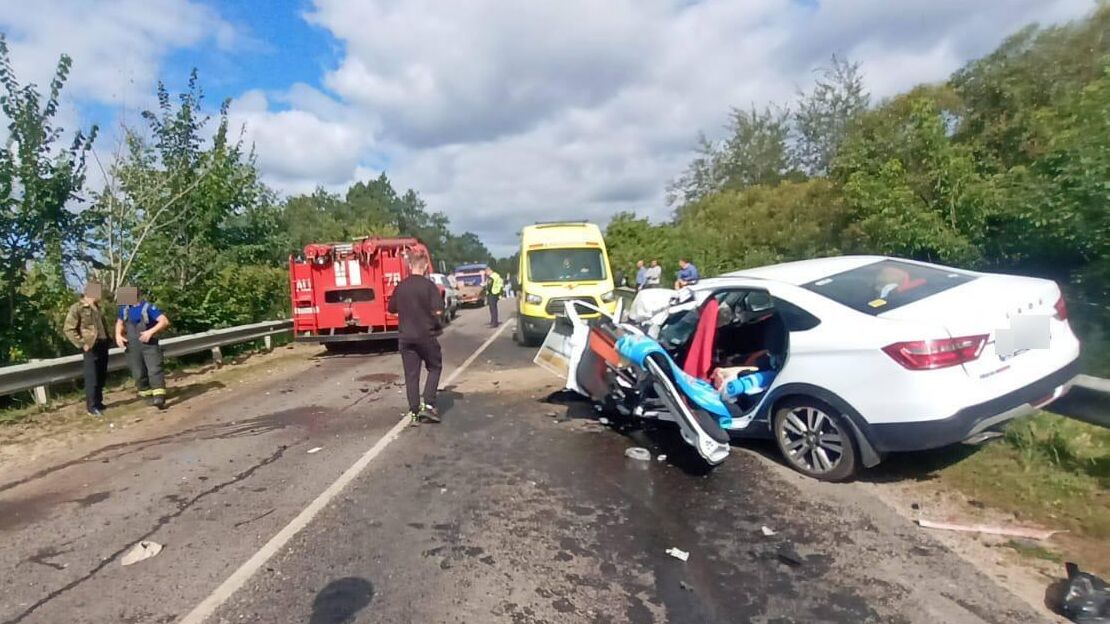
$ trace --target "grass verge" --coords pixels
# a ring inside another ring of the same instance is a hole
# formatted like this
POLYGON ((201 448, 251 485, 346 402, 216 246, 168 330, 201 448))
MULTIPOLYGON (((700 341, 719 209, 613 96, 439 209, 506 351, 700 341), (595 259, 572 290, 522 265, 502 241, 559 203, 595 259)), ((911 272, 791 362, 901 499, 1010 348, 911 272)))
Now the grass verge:
POLYGON ((1002 440, 986 445, 962 460, 940 469, 938 475, 942 485, 952 486, 986 505, 1014 514, 1019 520, 1068 531, 1067 535, 1031 549, 1028 544, 1015 542, 1011 547, 1024 555, 1042 559, 1061 556, 1082 561, 1107 561, 1110 549, 1110 430, 1046 412, 1013 421, 1002 440))

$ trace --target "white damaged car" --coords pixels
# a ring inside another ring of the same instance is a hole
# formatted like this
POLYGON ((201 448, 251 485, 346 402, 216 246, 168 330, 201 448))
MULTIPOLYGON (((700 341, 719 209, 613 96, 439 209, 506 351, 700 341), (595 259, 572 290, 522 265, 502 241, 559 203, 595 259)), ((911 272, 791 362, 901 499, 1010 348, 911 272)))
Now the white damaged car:
POLYGON ((586 396, 615 417, 672 421, 707 464, 715 465, 726 459, 733 437, 771 437, 787 462, 800 472, 822 480, 843 480, 863 466, 875 466, 887 453, 929 449, 960 442, 975 443, 997 436, 1008 421, 1045 405, 1066 393, 1078 371, 1079 343, 1068 324, 1066 306, 1059 287, 1050 280, 969 271, 914 261, 874 256, 847 256, 801 261, 740 271, 701 281, 680 291, 648 290, 637 295, 626 319, 609 317, 587 304, 568 302, 566 322, 555 324, 535 362, 566 377, 566 387, 586 396))

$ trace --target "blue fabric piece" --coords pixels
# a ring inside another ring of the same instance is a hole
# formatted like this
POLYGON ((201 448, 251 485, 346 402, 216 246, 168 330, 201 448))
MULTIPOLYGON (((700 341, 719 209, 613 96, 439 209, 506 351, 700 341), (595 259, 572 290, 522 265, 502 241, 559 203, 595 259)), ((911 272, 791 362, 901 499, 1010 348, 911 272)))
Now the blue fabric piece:
POLYGON ((141 300, 137 305, 127 306, 118 306, 118 319, 125 322, 131 322, 135 324, 142 324, 142 307, 147 304, 147 313, 148 321, 146 329, 152 328, 163 313, 157 306, 141 300))
POLYGON ((728 382, 725 386, 724 393, 731 399, 743 394, 751 395, 759 393, 767 388, 775 378, 775 373, 771 371, 761 371, 740 376, 728 382))
POLYGON ((706 381, 690 376, 678 366, 658 342, 646 336, 627 333, 616 341, 616 350, 624 357, 642 369, 648 356, 655 354, 661 354, 670 367, 677 386, 695 405, 717 417, 720 427, 728 429, 732 423, 731 415, 715 388, 706 381))

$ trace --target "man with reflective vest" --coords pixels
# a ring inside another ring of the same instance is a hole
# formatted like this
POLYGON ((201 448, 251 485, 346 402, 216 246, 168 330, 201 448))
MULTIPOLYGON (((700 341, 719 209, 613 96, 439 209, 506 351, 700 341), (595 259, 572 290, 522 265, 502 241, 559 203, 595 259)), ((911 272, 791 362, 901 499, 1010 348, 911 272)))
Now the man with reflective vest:
POLYGON ((163 368, 163 355, 157 336, 170 325, 170 319, 156 306, 142 299, 138 288, 121 288, 117 293, 117 303, 121 303, 116 324, 116 342, 121 348, 125 348, 129 368, 140 397, 159 409, 164 409, 166 392, 163 368))
POLYGON ((499 320, 497 304, 504 290, 504 282, 501 276, 492 269, 492 267, 486 267, 487 280, 486 284, 487 296, 487 302, 490 312, 490 327, 496 327, 500 325, 499 320))

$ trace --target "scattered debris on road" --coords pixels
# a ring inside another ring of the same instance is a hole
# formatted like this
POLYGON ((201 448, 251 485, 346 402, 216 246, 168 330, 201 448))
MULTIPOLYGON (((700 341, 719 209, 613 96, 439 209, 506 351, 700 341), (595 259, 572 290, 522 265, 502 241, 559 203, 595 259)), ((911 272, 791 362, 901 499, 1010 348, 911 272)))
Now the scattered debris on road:
POLYGON ((314 454, 322 450, 324 448, 322 447, 316 447, 309 449, 306 454, 314 454))
POLYGON ((1061 608, 1061 612, 1072 621, 1081 624, 1110 624, 1110 588, 1104 580, 1092 574, 1081 571, 1076 563, 1069 562, 1065 564, 1067 572, 1066 592, 1063 597, 1061 608))
POLYGON ((689 556, 689 552, 673 547, 666 550, 665 552, 669 555, 684 562, 688 560, 689 556))
POLYGON ((154 557, 162 551, 163 546, 156 542, 145 540, 139 542, 122 557, 121 562, 121 566, 129 566, 144 560, 154 557))
POLYGON ((780 545, 776 552, 776 556, 780 562, 796 568, 804 563, 804 559, 797 552, 792 545, 785 543, 780 545))
POLYGON ((761 526, 761 531, 764 536, 769 537, 776 536, 777 532, 766 526, 761 526))
POLYGON ((666 460, 668 455, 664 454, 659 454, 656 459, 661 462, 666 460))
POLYGON ((598 422, 602 425, 608 425, 610 424, 610 420, 606 417, 602 417, 598 419, 598 422))
POLYGON ((693 591, 693 588, 684 581, 680 581, 680 588, 686 591, 693 591))
POLYGON ((642 461, 650 461, 652 456, 648 450, 642 447, 630 447, 625 452, 626 457, 642 461))
POLYGON ((1065 532, 1060 530, 1052 530, 1029 527, 1011 527, 976 524, 964 524, 945 522, 937 522, 919 518, 918 523, 920 527, 942 530, 983 533, 988 534, 1044 540, 1055 534, 1065 532))

